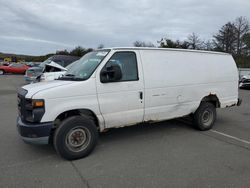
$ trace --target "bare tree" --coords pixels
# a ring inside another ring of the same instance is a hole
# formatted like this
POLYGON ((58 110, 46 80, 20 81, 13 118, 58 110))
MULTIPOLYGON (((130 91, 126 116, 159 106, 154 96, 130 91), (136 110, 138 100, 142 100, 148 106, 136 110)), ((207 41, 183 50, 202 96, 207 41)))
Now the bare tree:
POLYGON ((202 42, 198 35, 194 33, 190 34, 192 35, 189 35, 187 39, 189 39, 187 41, 189 44, 189 48, 192 49, 200 49, 202 42))
POLYGON ((175 41, 168 38, 161 38, 161 40, 156 42, 160 44, 160 46, 158 47, 165 48, 177 48, 188 49, 188 43, 187 41, 183 41, 177 40, 175 41))
POLYGON ((132 44, 136 47, 155 47, 153 43, 149 42, 141 41, 136 41, 132 44))
POLYGON ((236 29, 236 44, 237 46, 236 51, 237 55, 241 55, 242 49, 244 46, 243 40, 243 36, 249 32, 249 23, 247 19, 247 18, 241 16, 241 17, 236 18, 234 25, 235 25, 236 29))
POLYGON ((202 43, 202 48, 203 50, 212 51, 214 48, 213 43, 209 40, 205 41, 202 43))

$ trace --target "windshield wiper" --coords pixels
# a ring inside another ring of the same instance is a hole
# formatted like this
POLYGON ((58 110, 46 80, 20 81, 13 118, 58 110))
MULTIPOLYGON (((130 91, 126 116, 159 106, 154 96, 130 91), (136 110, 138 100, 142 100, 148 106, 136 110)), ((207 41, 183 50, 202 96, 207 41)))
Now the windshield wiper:
POLYGON ((77 77, 76 78, 74 74, 67 74, 65 75, 64 75, 58 78, 57 80, 67 80, 78 81, 82 81, 87 79, 77 77))
POLYGON ((65 74, 67 75, 62 75, 57 79, 62 79, 60 78, 65 79, 74 78, 76 76, 73 74, 65 74))
POLYGON ((73 74, 65 74, 67 75, 63 75, 64 78, 64 76, 71 77, 75 77, 75 75, 73 74))

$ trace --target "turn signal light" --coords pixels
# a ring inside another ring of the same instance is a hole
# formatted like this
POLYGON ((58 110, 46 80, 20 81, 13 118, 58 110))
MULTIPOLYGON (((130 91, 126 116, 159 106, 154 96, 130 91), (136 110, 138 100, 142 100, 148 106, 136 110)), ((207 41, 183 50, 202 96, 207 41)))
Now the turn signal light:
POLYGON ((40 107, 44 107, 44 101, 42 100, 34 100, 33 103, 33 107, 36 108, 40 107))

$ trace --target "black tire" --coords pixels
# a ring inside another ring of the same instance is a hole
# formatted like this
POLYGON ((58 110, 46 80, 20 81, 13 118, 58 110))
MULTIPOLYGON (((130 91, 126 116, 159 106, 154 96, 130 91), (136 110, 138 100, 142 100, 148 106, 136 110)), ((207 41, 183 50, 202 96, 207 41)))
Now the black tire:
POLYGON ((68 160, 72 160, 81 158, 85 157, 90 154, 95 147, 98 139, 98 132, 95 123, 87 116, 75 116, 67 118, 63 121, 55 131, 55 133, 53 137, 53 144, 55 149, 60 156, 68 160))
POLYGON ((212 128, 216 119, 216 110, 215 106, 211 103, 207 102, 201 102, 200 106, 199 107, 195 112, 193 116, 193 119, 195 127, 199 130, 204 131, 208 130, 212 128))

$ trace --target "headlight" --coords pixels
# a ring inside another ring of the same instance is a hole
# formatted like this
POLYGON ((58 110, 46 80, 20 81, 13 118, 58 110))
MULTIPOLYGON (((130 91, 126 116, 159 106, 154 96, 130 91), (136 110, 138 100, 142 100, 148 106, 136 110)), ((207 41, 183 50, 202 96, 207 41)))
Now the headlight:
POLYGON ((31 122, 39 122, 41 119, 45 112, 45 103, 43 99, 26 99, 25 107, 25 111, 23 112, 23 116, 26 121, 31 122))
POLYGON ((40 80, 45 80, 45 76, 46 75, 42 74, 40 80))

